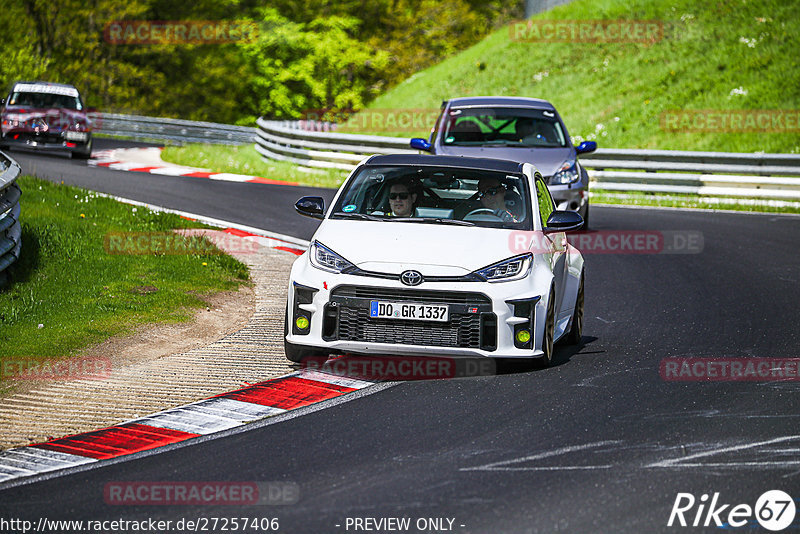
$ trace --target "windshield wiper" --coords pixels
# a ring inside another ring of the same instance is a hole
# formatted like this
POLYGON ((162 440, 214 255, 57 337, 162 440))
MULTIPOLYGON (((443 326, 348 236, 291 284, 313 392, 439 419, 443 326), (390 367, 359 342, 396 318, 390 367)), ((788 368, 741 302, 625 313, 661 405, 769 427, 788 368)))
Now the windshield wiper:
POLYGON ((332 215, 335 217, 348 218, 376 221, 383 221, 387 220, 386 218, 374 216, 369 214, 357 213, 336 212, 332 215))
POLYGON ((388 220, 403 222, 416 222, 430 224, 449 224, 463 226, 476 226, 472 222, 454 219, 440 218, 405 217, 401 218, 393 218, 388 220))

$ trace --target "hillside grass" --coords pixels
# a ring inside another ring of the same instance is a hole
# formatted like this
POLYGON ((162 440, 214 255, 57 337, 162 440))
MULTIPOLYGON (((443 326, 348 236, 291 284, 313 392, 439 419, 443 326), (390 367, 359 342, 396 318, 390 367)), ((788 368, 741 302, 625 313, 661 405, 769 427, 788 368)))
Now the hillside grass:
MULTIPOLYGON (((137 326, 147 323, 181 322, 191 318, 193 309, 207 306, 202 295, 238 288, 250 278, 247 267, 232 257, 221 253, 209 243, 210 254, 165 254, 127 255, 107 252, 105 238, 111 232, 169 232, 174 229, 204 227, 173 214, 152 212, 146 208, 130 206, 85 190, 29 177, 21 177, 18 182, 22 189, 22 251, 18 262, 12 266, 8 283, 0 288, 0 363, 23 359, 28 363, 72 355, 83 348, 113 336, 131 333, 137 326)), ((0 373, 0 383, 7 377, 0 373)))
MULTIPOLYGON (((600 147, 745 152, 771 152, 800 153, 800 130, 764 133, 692 133, 663 131, 660 126, 661 113, 677 110, 798 110, 800 103, 800 68, 796 57, 800 44, 800 4, 792 0, 737 0, 699 3, 689 0, 579 0, 538 15, 533 20, 654 20, 663 23, 664 38, 651 43, 519 42, 512 40, 509 27, 497 32, 471 48, 413 76, 370 103, 368 110, 438 109, 443 100, 461 96, 497 95, 534 97, 549 100, 557 107, 574 140, 597 140, 600 147)), ((368 130, 361 133, 427 137, 430 125, 415 131, 368 130)))

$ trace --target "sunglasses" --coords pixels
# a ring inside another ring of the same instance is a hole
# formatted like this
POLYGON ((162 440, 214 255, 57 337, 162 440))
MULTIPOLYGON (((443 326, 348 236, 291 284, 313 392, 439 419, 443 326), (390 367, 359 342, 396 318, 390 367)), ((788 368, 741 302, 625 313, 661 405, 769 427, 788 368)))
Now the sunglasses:
POLYGON ((405 200, 409 198, 410 197, 410 193, 404 192, 396 192, 394 193, 390 193, 389 195, 389 199, 391 200, 395 200, 399 198, 401 200, 405 200))
POLYGON ((505 193, 506 189, 503 185, 499 185, 499 186, 492 187, 480 192, 480 197, 487 196, 494 196, 499 193, 504 191, 505 193))

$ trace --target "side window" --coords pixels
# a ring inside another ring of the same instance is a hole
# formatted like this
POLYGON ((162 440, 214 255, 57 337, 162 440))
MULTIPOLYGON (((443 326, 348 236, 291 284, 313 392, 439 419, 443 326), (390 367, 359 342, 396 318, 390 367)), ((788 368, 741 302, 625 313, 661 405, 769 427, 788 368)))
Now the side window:
POLYGON ((550 215, 555 209, 552 199, 543 180, 537 178, 536 180, 537 196, 542 225, 544 227, 550 215))

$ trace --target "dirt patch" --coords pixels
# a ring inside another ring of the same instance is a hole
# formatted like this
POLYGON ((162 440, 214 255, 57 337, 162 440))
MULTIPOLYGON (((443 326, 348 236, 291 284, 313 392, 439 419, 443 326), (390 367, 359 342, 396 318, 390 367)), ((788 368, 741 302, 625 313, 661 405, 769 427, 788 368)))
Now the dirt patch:
MULTIPOLYGON (((113 425, 285 374, 293 370, 283 353, 283 320, 289 269, 296 255, 264 246, 257 251, 235 256, 250 267, 252 286, 213 295, 198 295, 207 303, 206 307, 195 312, 191 322, 139 327, 133 335, 113 338, 81 352, 78 357, 103 359, 110 362, 110 372, 95 379, 33 380, 15 382, 13 391, 0 397, 0 448, 20 446, 113 425)), ((247 245, 231 240, 232 245, 248 251, 247 245)))

